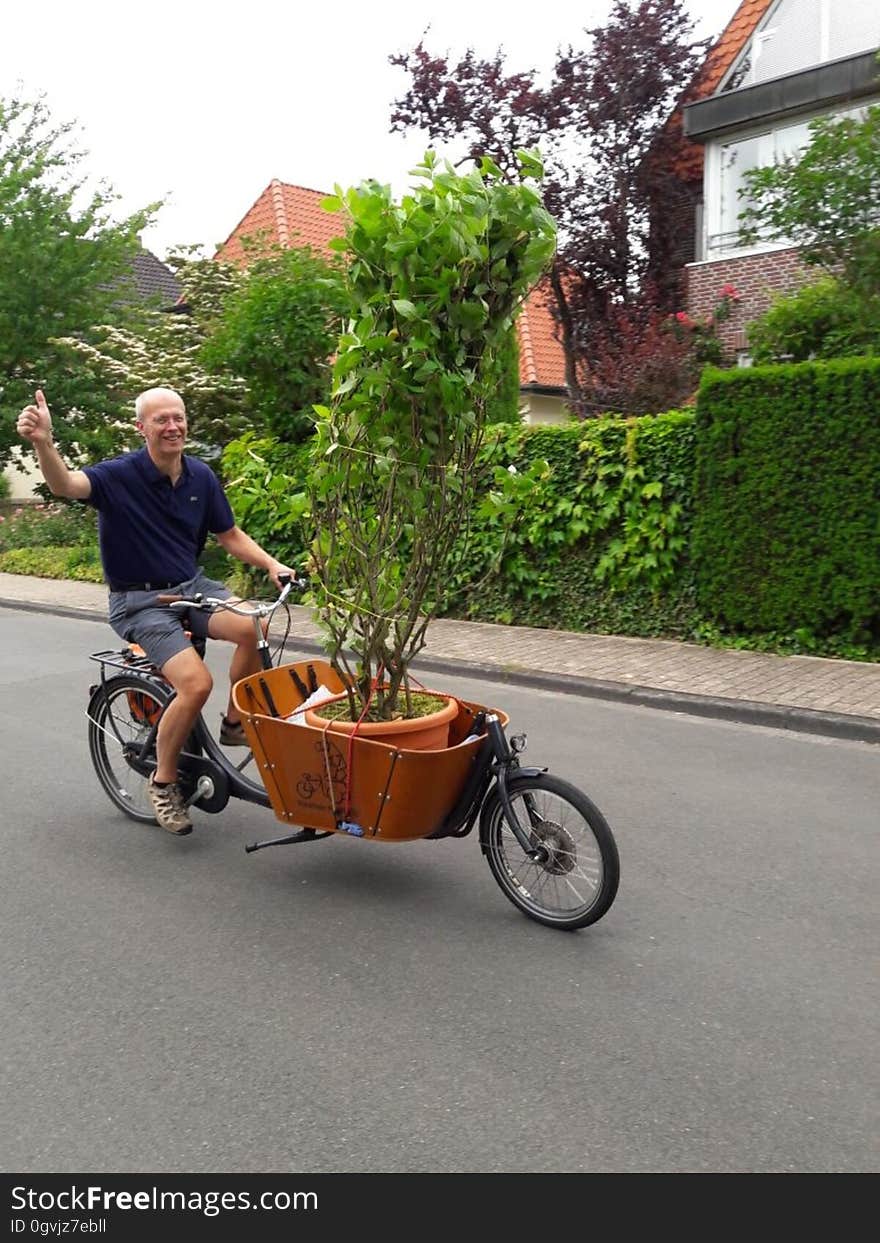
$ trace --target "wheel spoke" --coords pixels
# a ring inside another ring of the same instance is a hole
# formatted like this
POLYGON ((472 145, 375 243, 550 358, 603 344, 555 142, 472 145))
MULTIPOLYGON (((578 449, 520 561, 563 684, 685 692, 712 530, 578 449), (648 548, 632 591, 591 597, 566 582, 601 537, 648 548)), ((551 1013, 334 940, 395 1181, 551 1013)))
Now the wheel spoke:
POLYGON ((545 774, 529 780, 519 779, 510 791, 516 817, 527 829, 532 847, 542 851, 543 859, 530 859, 507 821, 500 800, 494 804, 486 838, 489 864, 504 892, 522 911, 543 923, 569 928, 582 927, 600 917, 612 902, 616 892, 618 875, 616 847, 604 819, 586 796, 566 782, 545 774))
POLYGON ((133 818, 146 823, 154 819, 148 793, 148 779, 130 766, 125 755, 125 748, 142 743, 150 732, 149 718, 162 709, 163 701, 151 687, 138 680, 127 677, 106 683, 104 697, 97 700, 89 721, 89 740, 90 752, 97 775, 104 789, 114 803, 133 818), (143 713, 145 720, 133 717, 133 701, 137 706, 138 714, 143 713))

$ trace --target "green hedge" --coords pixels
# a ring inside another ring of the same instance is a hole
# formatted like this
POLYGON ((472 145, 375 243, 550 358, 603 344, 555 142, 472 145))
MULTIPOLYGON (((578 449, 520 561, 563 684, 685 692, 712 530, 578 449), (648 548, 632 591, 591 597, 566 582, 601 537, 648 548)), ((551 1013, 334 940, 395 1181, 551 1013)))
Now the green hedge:
MULTIPOLYGON (((606 418, 558 426, 498 426, 492 430, 482 457, 487 495, 501 473, 514 468, 518 494, 511 504, 483 506, 472 515, 469 552, 449 570, 455 591, 446 615, 517 624, 639 636, 693 637, 739 646, 873 658, 880 648, 880 360, 850 360, 705 374, 697 410, 626 419, 606 418)), ((309 446, 284 446, 248 437, 229 446, 223 459, 233 505, 243 528, 292 564, 303 565, 309 539, 303 489, 309 446)))
POLYGON ((791 632, 794 628, 871 645, 880 635, 880 359, 850 359, 707 373, 699 393, 697 421, 697 465, 692 553, 699 608, 706 617, 734 631, 791 632))
POLYGON ((612 417, 576 424, 498 429, 484 456, 487 474, 513 466, 524 478, 517 514, 475 515, 470 553, 456 574, 457 592, 447 613, 479 620, 643 636, 691 636, 697 623, 692 578, 686 555, 691 519, 691 490, 694 467, 694 415, 690 412, 674 411, 661 415, 627 419, 612 417), (528 473, 544 461, 550 470, 536 487, 528 473))

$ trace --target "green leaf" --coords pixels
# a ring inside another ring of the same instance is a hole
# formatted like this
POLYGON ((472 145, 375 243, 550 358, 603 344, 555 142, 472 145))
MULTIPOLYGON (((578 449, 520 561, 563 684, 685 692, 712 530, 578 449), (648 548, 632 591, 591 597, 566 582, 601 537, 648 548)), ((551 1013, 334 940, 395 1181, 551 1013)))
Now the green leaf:
POLYGON ((418 314, 416 306, 410 301, 406 299, 393 299, 392 304, 396 313, 406 319, 410 319, 415 318, 418 314))

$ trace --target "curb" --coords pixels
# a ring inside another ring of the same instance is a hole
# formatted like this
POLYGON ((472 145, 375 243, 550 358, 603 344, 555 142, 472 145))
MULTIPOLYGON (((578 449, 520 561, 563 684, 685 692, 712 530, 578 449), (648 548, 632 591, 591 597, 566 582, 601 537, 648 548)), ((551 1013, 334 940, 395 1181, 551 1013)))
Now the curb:
MULTIPOLYGON (((453 676, 472 677, 502 683, 710 718, 847 740, 880 744, 880 719, 745 700, 739 700, 659 689, 646 686, 467 661, 425 656, 413 660, 413 668, 453 676)), ((106 615, 93 609, 0 598, 0 608, 54 615, 106 624, 106 615)), ((283 650, 322 655, 324 650, 315 640, 287 640, 283 650)))

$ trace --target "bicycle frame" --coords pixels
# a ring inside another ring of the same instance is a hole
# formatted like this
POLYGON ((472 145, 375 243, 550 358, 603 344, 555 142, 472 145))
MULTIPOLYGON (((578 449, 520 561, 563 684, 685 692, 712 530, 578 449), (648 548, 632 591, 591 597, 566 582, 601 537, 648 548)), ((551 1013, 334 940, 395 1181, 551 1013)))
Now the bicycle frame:
MULTIPOLYGON (((232 796, 261 806, 270 807, 269 797, 263 785, 256 784, 228 759, 200 714, 196 719, 179 761, 182 772, 196 777, 196 793, 192 801, 198 801, 203 811, 220 812, 232 796), (211 782, 211 789, 204 783, 211 782)), ((101 684, 93 688, 92 695, 99 691, 106 697, 108 667, 133 675, 143 680, 145 689, 154 688, 165 700, 161 711, 140 743, 127 743, 117 734, 117 739, 129 763, 140 775, 148 777, 155 768, 155 744, 160 720, 177 693, 146 659, 112 649, 92 654, 90 658, 101 665, 101 684)))
MULTIPOLYGON (((197 802, 204 811, 219 812, 234 797, 265 807, 271 806, 265 787, 252 781, 241 772, 250 756, 238 767, 229 760, 211 733, 201 712, 193 725, 188 741, 196 746, 197 751, 183 749, 178 762, 182 772, 196 778, 195 789, 188 803, 197 802)), ((141 744, 126 744, 119 735, 111 716, 111 724, 129 763, 140 775, 148 777, 155 768, 155 760, 149 758, 154 751, 159 724, 176 693, 173 687, 147 658, 135 655, 131 649, 120 652, 111 650, 95 653, 90 658, 101 664, 101 686, 106 699, 106 666, 113 667, 142 678, 146 685, 157 688, 165 701, 160 712, 141 744)), ((255 632, 257 652, 263 669, 272 669, 271 648, 262 624, 286 599, 293 585, 288 579, 274 605, 248 608, 226 604, 227 610, 251 617, 255 632)), ((158 601, 182 612, 199 605, 200 601, 186 601, 180 597, 159 595, 158 601)), ((205 640, 194 640, 195 649, 204 657, 205 640)))

